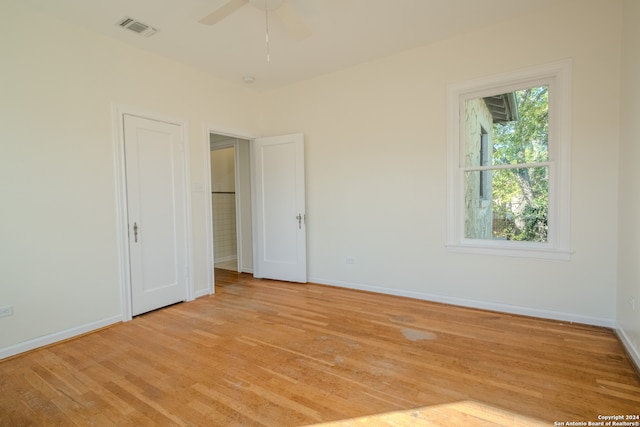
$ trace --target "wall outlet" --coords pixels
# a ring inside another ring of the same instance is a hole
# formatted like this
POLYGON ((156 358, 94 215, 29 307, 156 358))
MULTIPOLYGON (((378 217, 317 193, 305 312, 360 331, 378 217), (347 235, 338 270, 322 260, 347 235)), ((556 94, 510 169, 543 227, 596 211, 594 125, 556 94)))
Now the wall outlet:
POLYGON ((0 307, 0 317, 8 317, 13 315, 13 306, 11 305, 7 305, 9 306, 4 306, 0 307))
POLYGON ((354 257, 348 256, 347 256, 345 260, 346 264, 355 264, 356 261, 354 257))

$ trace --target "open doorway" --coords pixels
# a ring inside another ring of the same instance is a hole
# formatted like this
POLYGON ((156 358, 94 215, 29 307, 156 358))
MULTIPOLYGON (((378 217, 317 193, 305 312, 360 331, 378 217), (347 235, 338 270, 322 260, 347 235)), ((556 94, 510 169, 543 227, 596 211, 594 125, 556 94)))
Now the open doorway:
POLYGON ((253 273, 253 253, 251 207, 251 182, 249 140, 223 135, 210 133, 211 177, 211 199, 212 225, 211 229, 213 245, 214 267, 240 272, 253 273))

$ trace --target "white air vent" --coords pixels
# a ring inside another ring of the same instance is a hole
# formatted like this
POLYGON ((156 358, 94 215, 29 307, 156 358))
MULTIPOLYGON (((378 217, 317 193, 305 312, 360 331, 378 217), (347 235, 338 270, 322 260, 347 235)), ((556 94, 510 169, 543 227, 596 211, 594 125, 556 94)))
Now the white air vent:
POLYGON ((118 25, 124 28, 134 32, 142 36, 148 37, 156 33, 157 31, 156 29, 150 26, 131 18, 126 17, 118 22, 118 25))

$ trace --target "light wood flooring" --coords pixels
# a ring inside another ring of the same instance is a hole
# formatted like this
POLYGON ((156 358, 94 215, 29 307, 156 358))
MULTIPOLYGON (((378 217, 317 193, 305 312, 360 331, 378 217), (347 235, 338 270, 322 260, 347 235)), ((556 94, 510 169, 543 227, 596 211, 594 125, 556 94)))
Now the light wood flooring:
POLYGON ((255 279, 248 275, 216 269, 217 294, 142 315, 131 321, 0 362, 0 426, 145 426, 157 425, 198 426, 299 426, 321 424, 326 426, 515 425, 559 425, 568 422, 597 422, 599 415, 631 415, 640 413, 640 380, 614 333, 610 329, 523 317, 312 284, 305 285, 255 279))

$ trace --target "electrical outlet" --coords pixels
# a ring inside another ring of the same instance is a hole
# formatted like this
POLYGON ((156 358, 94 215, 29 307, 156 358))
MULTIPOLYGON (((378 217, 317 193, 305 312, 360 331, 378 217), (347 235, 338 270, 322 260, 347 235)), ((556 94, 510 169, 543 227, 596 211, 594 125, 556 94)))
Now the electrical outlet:
POLYGON ((8 317, 13 315, 13 306, 11 305, 7 305, 9 306, 4 306, 0 307, 0 317, 8 317))
POLYGON ((346 264, 355 264, 356 261, 354 257, 348 256, 345 260, 346 264))

